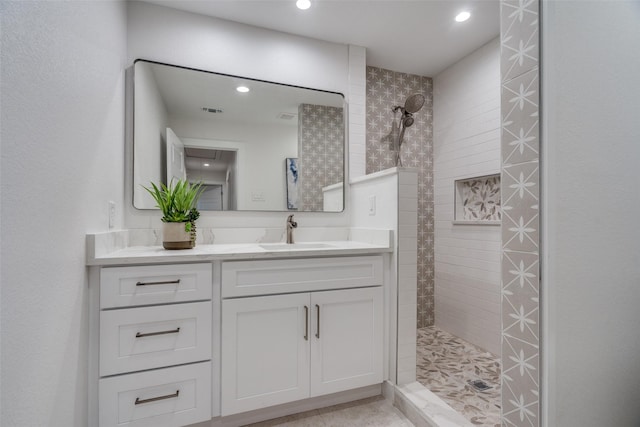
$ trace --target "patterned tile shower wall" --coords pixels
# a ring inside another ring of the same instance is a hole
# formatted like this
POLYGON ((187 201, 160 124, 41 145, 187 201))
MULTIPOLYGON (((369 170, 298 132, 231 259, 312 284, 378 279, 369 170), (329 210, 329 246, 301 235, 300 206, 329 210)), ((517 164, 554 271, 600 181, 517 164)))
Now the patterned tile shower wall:
POLYGON ((433 147, 432 78, 392 71, 375 67, 367 67, 366 85, 367 89, 366 108, 366 173, 369 174, 395 166, 393 153, 390 147, 392 140, 390 136, 394 120, 398 124, 399 114, 393 114, 392 107, 404 104, 407 97, 415 93, 420 93, 425 96, 426 102, 422 109, 414 114, 415 124, 406 130, 401 156, 403 166, 418 169, 418 217, 417 302, 418 306, 417 323, 418 328, 432 325, 434 321, 434 249, 433 228, 434 224, 433 213, 433 147))
POLYGON ((298 163, 300 188, 299 194, 301 194, 299 211, 323 211, 323 195, 322 188, 329 185, 343 182, 344 136, 344 116, 342 108, 308 104, 301 104, 298 109, 299 135, 298 163))
POLYGON ((502 360, 503 367, 502 384, 502 426, 529 426, 536 427, 540 425, 540 395, 539 254, 539 47, 539 0, 501 0, 501 109, 502 125, 501 142, 502 164, 502 360))

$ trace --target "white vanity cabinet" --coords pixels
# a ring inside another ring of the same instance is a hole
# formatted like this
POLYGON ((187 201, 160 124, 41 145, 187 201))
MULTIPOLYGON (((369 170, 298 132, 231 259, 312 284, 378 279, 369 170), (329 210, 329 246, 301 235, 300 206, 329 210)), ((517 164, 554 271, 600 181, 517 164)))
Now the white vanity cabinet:
POLYGON ((224 416, 379 383, 383 382, 383 317, 382 256, 336 258, 226 262, 222 264, 222 278, 223 296, 227 296, 222 303, 222 340, 221 409, 224 416), (273 295, 276 291, 285 293, 273 295), (259 296, 245 296, 252 293, 259 296))
POLYGON ((212 290, 213 280, 211 263, 113 267, 96 268, 93 273, 99 287, 93 289, 93 329, 98 331, 92 340, 92 369, 98 377, 97 393, 93 395, 97 402, 98 427, 129 426, 177 427, 212 419, 212 290))
POLYGON ((90 260, 89 313, 90 332, 89 383, 89 426, 96 427, 180 427, 194 424, 229 425, 246 424, 296 412, 304 407, 321 407, 379 394, 385 375, 385 317, 389 311, 384 306, 386 247, 347 242, 329 251, 312 252, 295 247, 270 251, 261 246, 233 245, 202 247, 197 251, 159 251, 156 247, 135 247, 90 260))

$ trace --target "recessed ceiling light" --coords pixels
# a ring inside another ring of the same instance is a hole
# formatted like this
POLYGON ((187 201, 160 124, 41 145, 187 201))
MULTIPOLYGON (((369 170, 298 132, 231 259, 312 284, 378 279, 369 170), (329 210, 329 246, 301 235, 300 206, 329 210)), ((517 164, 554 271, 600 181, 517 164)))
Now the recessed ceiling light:
POLYGON ((304 10, 305 10, 310 8, 311 4, 310 0, 297 0, 296 5, 299 9, 304 10))
POLYGON ((203 165, 204 167, 208 167, 211 165, 208 163, 204 163, 203 165))
POLYGON ((470 17, 470 13, 466 11, 462 11, 464 12, 460 12, 455 18, 455 21, 458 22, 463 22, 469 19, 470 17))
POLYGON ((250 91, 250 89, 248 87, 244 86, 238 86, 236 89, 238 92, 245 93, 250 91))

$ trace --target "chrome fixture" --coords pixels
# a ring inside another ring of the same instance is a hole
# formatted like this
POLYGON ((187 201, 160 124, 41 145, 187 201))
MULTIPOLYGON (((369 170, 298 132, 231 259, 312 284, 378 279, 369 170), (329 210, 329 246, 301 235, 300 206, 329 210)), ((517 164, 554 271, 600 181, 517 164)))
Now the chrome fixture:
POLYGON ((403 142, 405 130, 414 124, 413 114, 419 111, 423 106, 426 100, 423 94, 416 93, 407 98, 404 106, 395 106, 392 110, 394 113, 401 112, 400 124, 398 130, 394 119, 392 126, 392 134, 394 138, 397 133, 397 140, 394 141, 395 161, 395 166, 402 166, 401 156, 400 155, 402 142, 403 142))
POLYGON ((287 238, 286 243, 289 244, 293 244, 294 242, 293 233, 293 229, 297 228, 297 224, 298 223, 293 220, 294 215, 292 214, 288 216, 286 223, 286 230, 287 238))

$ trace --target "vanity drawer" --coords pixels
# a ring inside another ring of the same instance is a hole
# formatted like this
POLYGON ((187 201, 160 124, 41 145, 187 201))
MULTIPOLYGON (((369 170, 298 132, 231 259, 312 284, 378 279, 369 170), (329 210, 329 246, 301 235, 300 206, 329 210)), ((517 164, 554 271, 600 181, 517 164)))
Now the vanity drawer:
POLYGON ((352 257, 246 261, 231 261, 222 263, 222 298, 258 295, 349 288, 371 286, 380 286, 383 282, 383 259, 381 255, 352 257))
POLYGON ((212 387, 210 361, 195 364, 101 379, 99 383, 99 426, 103 427, 182 426, 204 421, 209 421, 211 417, 212 387))
POLYGON ((100 375, 104 376, 193 362, 210 359, 212 350, 211 335, 212 308, 210 300, 205 302, 190 303, 101 311, 100 316, 100 375))
POLYGON ((211 299, 212 291, 212 263, 201 263, 199 264, 188 264, 118 267, 105 267, 100 270, 100 308, 107 308, 146 305, 190 301, 211 299))

